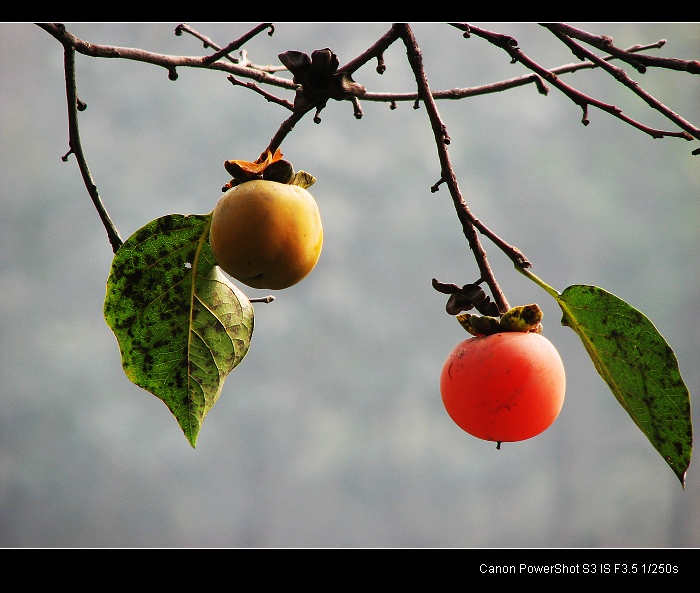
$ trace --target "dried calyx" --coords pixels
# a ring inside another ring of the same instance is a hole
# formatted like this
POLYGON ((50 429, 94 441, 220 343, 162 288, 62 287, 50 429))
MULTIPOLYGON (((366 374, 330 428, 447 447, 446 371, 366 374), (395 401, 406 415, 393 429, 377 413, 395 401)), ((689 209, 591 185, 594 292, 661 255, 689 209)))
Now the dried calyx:
POLYGON ((281 62, 293 74, 293 82, 300 85, 296 95, 294 105, 296 110, 313 106, 323 108, 329 99, 342 100, 354 97, 360 97, 366 93, 365 87, 354 81, 348 72, 338 72, 339 61, 335 53, 328 48, 313 51, 311 55, 298 51, 287 51, 278 55, 281 62))
POLYGON ((453 315, 476 308, 482 315, 497 316, 501 314, 497 306, 478 284, 466 284, 461 287, 455 284, 443 283, 433 278, 432 283, 433 288, 439 292, 450 295, 446 305, 446 310, 448 314, 453 315))
POLYGON ((543 312, 536 303, 522 306, 517 306, 510 309, 500 318, 485 315, 481 316, 467 313, 459 313, 456 317, 461 326, 474 336, 481 336, 504 332, 542 333, 542 324, 543 312))
POLYGON ((223 186, 222 191, 226 191, 244 182, 254 180, 265 180, 288 184, 297 185, 307 189, 317 180, 311 175, 303 171, 295 172, 292 163, 282 159, 282 153, 278 148, 273 155, 268 148, 256 161, 228 160, 224 162, 225 169, 233 178, 223 186))

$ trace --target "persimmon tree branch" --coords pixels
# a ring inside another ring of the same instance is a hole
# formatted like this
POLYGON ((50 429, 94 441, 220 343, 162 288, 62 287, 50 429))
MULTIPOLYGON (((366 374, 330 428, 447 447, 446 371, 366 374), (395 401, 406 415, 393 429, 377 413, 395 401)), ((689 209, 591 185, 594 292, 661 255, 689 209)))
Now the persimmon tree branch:
MULTIPOLYGON (((381 66, 383 62, 382 53, 394 42, 400 38, 395 26, 394 26, 367 50, 347 64, 337 69, 337 73, 353 73, 364 64, 376 57, 380 65, 376 70, 381 74, 385 71, 381 66)), ((314 108, 317 104, 303 105, 292 105, 293 114, 282 123, 267 148, 273 155, 280 146, 283 140, 292 130, 296 124, 303 116, 314 108)), ((356 118, 360 119, 362 112, 359 102, 356 96, 351 96, 356 118)), ((275 97, 265 96, 270 100, 288 106, 288 102, 283 103, 275 97)), ((229 77, 230 81, 235 84, 242 84, 249 87, 249 84, 238 82, 229 77)), ((262 94, 267 95, 262 89, 253 89, 262 94)))
MULTIPOLYGON (((432 90, 432 96, 437 100, 457 100, 470 97, 504 91, 529 84, 535 84, 540 94, 547 95, 549 90, 539 75, 532 73, 493 83, 469 88, 457 88, 445 90, 432 90)), ((387 102, 406 101, 415 102, 418 97, 418 92, 396 93, 376 93, 368 92, 361 98, 365 101, 387 102)), ((579 70, 598 68, 597 64, 590 62, 578 62, 557 67, 549 70, 556 75, 575 72, 579 70)), ((625 51, 632 53, 652 48, 659 48, 666 44, 665 39, 649 44, 632 46, 625 51)), ((615 59, 614 56, 604 56, 602 60, 609 61, 615 59)))
MULTIPOLYGON (((455 27, 463 30, 465 37, 469 37, 472 33, 503 49, 510 55, 513 62, 519 62, 546 80, 563 93, 583 110, 582 124, 587 125, 591 122, 588 117, 588 106, 591 105, 612 115, 655 138, 661 138, 667 136, 692 140, 693 136, 685 131, 678 132, 657 130, 644 125, 623 113, 621 108, 601 101, 583 93, 565 83, 553 72, 543 67, 526 55, 518 46, 518 42, 511 36, 493 32, 463 23, 452 23, 455 27)), ((585 57, 596 57, 595 63, 599 66, 605 68, 610 72, 615 67, 589 53, 585 57)), ((654 107, 658 109, 668 117, 675 114, 655 99, 654 107)), ((578 55, 584 55, 585 51, 581 46, 577 47, 578 55)), ((625 72, 618 68, 616 72, 618 80, 622 79, 621 73, 625 72)), ((628 83, 634 82, 624 74, 628 83)), ((679 125, 680 121, 674 120, 679 125)))
POLYGON ((609 37, 594 35, 562 23, 541 23, 583 62, 547 69, 533 61, 519 48, 516 40, 510 36, 485 30, 465 23, 448 23, 468 37, 473 34, 505 50, 514 62, 520 62, 533 73, 473 88, 459 88, 431 91, 423 67, 421 51, 408 23, 396 23, 366 50, 341 67, 331 49, 315 50, 313 60, 301 52, 286 52, 279 55, 284 66, 258 66, 248 60, 246 52, 241 51, 242 60, 230 55, 265 30, 272 37, 275 27, 270 23, 261 23, 236 40, 221 46, 185 24, 178 25, 175 35, 189 34, 214 51, 204 56, 172 56, 131 48, 93 44, 77 38, 58 23, 36 23, 64 45, 69 121, 69 151, 63 158, 75 154, 88 191, 108 233, 113 249, 117 250, 122 241, 103 205, 91 176, 81 147, 77 124, 80 102, 77 96, 74 65, 76 53, 92 57, 125 59, 149 63, 166 69, 171 80, 178 79, 177 68, 202 68, 227 72, 232 85, 246 88, 292 112, 280 125, 261 157, 277 150, 296 124, 308 113, 315 110, 314 122, 320 123, 319 114, 329 98, 351 102, 355 118, 362 118, 361 101, 387 102, 393 110, 399 101, 412 101, 416 110, 423 102, 431 122, 441 168, 440 178, 430 189, 435 193, 443 182, 448 187, 465 236, 474 255, 481 275, 477 283, 486 282, 493 294, 500 312, 507 310, 508 304, 493 275, 480 240, 480 233, 488 238, 522 270, 532 265, 521 252, 500 238, 472 214, 461 194, 447 149, 450 138, 437 110, 437 100, 454 100, 506 90, 527 84, 535 84, 541 94, 548 94, 547 81, 583 109, 583 124, 588 125, 588 105, 603 110, 655 138, 668 136, 700 140, 700 129, 672 111, 641 88, 623 69, 611 64, 611 60, 621 60, 644 72, 647 67, 666 68, 700 74, 700 61, 656 57, 641 53, 647 49, 663 47, 665 40, 646 45, 636 45, 624 50, 615 47, 609 37), (639 95, 652 107, 684 130, 679 132, 653 129, 623 114, 622 109, 587 95, 562 81, 560 75, 585 68, 600 68, 639 95), (384 52, 397 40, 402 40, 417 84, 417 92, 401 93, 372 93, 353 81, 351 75, 373 59, 377 61, 376 72, 381 75, 385 72, 384 52), (321 73, 329 86, 316 89, 302 68, 315 66, 316 57, 331 70, 321 73), (262 86, 273 87, 295 92, 294 103, 269 92, 262 86), (609 54, 601 58, 573 39, 588 44, 609 54), (293 79, 273 75, 282 70, 292 73, 293 79))
POLYGON ((71 44, 64 44, 64 63, 68 112, 69 144, 70 150, 62 158, 65 163, 71 153, 75 155, 84 183, 95 207, 105 228, 114 253, 119 249, 123 242, 102 201, 89 169, 87 162, 84 155, 80 138, 78 122, 78 108, 86 108, 79 100, 77 93, 77 87, 75 73, 75 52, 71 44))
POLYGON ((384 61, 383 54, 393 43, 399 39, 400 35, 397 27, 395 24, 369 48, 358 56, 340 68, 338 69, 352 74, 358 70, 363 65, 371 60, 376 58, 378 63, 376 69, 378 74, 383 74, 386 69, 384 61))
POLYGON ((683 60, 675 58, 667 58, 634 53, 618 48, 614 45, 612 37, 595 35, 563 23, 541 23, 542 26, 552 31, 584 42, 619 59, 628 63, 643 74, 649 66, 688 72, 694 74, 700 74, 700 60, 683 60))
POLYGON ((69 44, 78 53, 92 57, 125 59, 143 62, 163 67, 167 70, 170 80, 178 79, 177 68, 182 67, 200 68, 225 71, 235 75, 253 79, 259 82, 289 89, 296 89, 297 85, 286 78, 274 76, 255 67, 241 65, 218 60, 214 62, 209 61, 211 56, 173 56, 155 53, 139 49, 122 47, 101 45, 89 43, 77 38, 66 30, 63 25, 55 23, 36 23, 64 45, 69 44))
MULTIPOLYGON (((71 45, 77 53, 93 57, 128 59, 152 64, 165 68, 171 80, 177 80, 177 67, 203 68, 228 72, 234 76, 231 82, 262 94, 268 100, 289 108, 289 103, 268 93, 263 93, 258 85, 239 82, 235 77, 254 79, 258 83, 294 91, 299 86, 289 79, 271 74, 284 68, 254 65, 249 60, 239 61, 227 54, 267 28, 273 33, 274 27, 268 23, 258 25, 245 35, 222 48, 205 36, 183 23, 176 28, 177 36, 185 32, 201 40, 205 47, 213 47, 216 52, 207 56, 172 56, 150 52, 139 49, 94 44, 78 39, 58 23, 36 23, 62 43, 71 45), (224 56, 229 62, 220 61, 224 56)), ((621 119, 653 137, 672 136, 690 139, 689 134, 700 139, 697 129, 657 101, 655 106, 688 132, 668 132, 647 127, 623 114, 621 109, 590 97, 563 83, 556 75, 595 65, 591 64, 569 65, 547 70, 531 60, 517 48, 517 42, 509 36, 491 32, 463 23, 449 23, 469 36, 472 32, 507 50, 511 55, 536 73, 474 88, 431 91, 435 100, 458 99, 500 91, 535 82, 540 93, 547 94, 542 78, 556 86, 584 110, 583 124, 588 124, 587 107, 593 105, 621 119)), ((384 70, 383 52, 396 40, 396 32, 393 27, 372 46, 338 70, 352 73, 372 59, 378 59, 377 72, 381 74, 384 70)), ((560 29, 596 43, 603 49, 609 48, 614 54, 603 60, 615 58, 633 60, 640 48, 662 47, 663 42, 621 50, 606 42, 608 38, 591 35, 567 25, 556 24, 560 29)), ((644 64, 696 73, 700 62, 656 57, 644 54, 639 61, 644 64)), ((393 109, 398 101, 417 101, 417 93, 368 93, 361 98, 366 101, 388 102, 393 109)), ((358 99, 352 98, 355 116, 359 118, 362 113, 358 99)))
MULTIPOLYGON (((447 184, 465 236, 475 257, 482 279, 489 287, 500 312, 504 313, 510 308, 507 300, 494 276, 485 252, 475 228, 484 231, 485 227, 473 216, 461 194, 451 162, 447 146, 451 142, 446 128, 439 115, 422 63, 422 54, 409 25, 402 23, 395 26, 405 45, 408 61, 413 71, 418 87, 418 94, 425 106, 431 123, 441 165, 441 177, 440 181, 447 184)), ((529 262, 518 251, 519 264, 529 268, 529 262)), ((499 246, 514 255, 517 250, 501 242, 499 246)), ((490 239, 497 239, 491 232, 490 239)))
POLYGON ((272 102, 280 105, 290 110, 294 109, 293 103, 285 99, 277 97, 266 91, 251 81, 241 81, 237 79, 232 75, 230 75, 226 78, 234 85, 245 87, 263 96, 268 102, 272 102))
MULTIPOLYGON (((274 26, 270 23, 262 23, 251 30, 240 38, 232 42, 223 48, 214 48, 216 49, 215 53, 205 58, 205 63, 210 64, 238 49, 245 43, 253 38, 260 32, 266 29, 270 29, 267 35, 272 36, 274 33, 274 26)), ((177 33, 178 29, 176 29, 176 35, 177 33)))
MULTIPOLYGON (((268 66, 255 65, 247 59, 247 52, 243 51, 240 52, 241 58, 236 58, 230 55, 230 52, 241 47, 246 42, 251 39, 259 32, 267 28, 270 29, 267 35, 272 36, 274 33, 274 25, 270 23, 263 23, 255 28, 251 31, 228 46, 228 51, 222 53, 220 57, 224 57, 233 63, 267 72, 274 72, 287 70, 284 66, 278 66, 266 65, 268 66)), ((179 24, 175 30, 175 34, 179 36, 186 32, 198 39, 202 42, 205 49, 210 47, 218 51, 222 49, 210 39, 192 28, 186 24, 179 24)))
MULTIPOLYGON (((571 27, 561 27, 555 24, 542 24, 572 50, 575 56, 582 60, 588 60, 600 67, 639 96, 651 107, 659 112, 682 128, 686 132, 664 132, 660 133, 640 124, 640 128, 655 138, 659 138, 665 135, 681 137, 690 140, 694 138, 700 139, 700 129, 694 126, 689 122, 674 112, 641 88, 638 83, 631 79, 624 70, 603 60, 595 54, 572 40, 564 31, 571 33, 571 27)), ((631 59, 643 58, 643 56, 627 57, 628 53, 615 49, 613 54, 632 63, 631 59)), ((679 62, 685 62, 687 71, 690 64, 696 64, 700 74, 700 62, 692 62, 677 60, 671 61, 675 65, 679 62)), ((638 66, 640 73, 645 73, 646 67, 638 66)), ((614 48, 611 41, 605 46, 610 49, 614 48)), ((670 60, 663 59, 664 65, 670 60)))

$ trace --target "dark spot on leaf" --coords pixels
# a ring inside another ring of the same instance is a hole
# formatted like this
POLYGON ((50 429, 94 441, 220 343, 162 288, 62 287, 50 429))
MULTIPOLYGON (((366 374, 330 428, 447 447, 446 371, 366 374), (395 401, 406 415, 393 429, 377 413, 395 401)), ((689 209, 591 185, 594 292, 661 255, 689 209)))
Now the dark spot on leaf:
POLYGON ((156 255, 152 252, 151 251, 147 251, 144 255, 145 264, 146 266, 150 266, 154 264, 157 260, 157 259, 156 255))
POLYGON ((158 219, 157 228, 157 232, 167 232, 173 229, 174 226, 173 221, 173 215, 167 215, 158 219))

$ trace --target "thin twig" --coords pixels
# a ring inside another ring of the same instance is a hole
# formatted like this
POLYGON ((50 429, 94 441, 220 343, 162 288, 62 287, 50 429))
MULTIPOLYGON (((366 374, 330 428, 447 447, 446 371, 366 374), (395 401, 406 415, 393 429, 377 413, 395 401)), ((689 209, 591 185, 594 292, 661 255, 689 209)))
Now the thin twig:
POLYGON ((64 62, 66 86, 66 92, 68 107, 69 143, 70 151, 62 157, 65 162, 72 152, 75 156, 85 185, 95 207, 105 228, 114 253, 119 249, 123 242, 102 201, 96 186, 94 182, 84 155, 80 138, 78 123, 78 101, 75 71, 75 53, 73 47, 69 44, 64 44, 64 62))
POLYGON ((238 49, 248 41, 257 35, 257 34, 266 29, 270 29, 268 35, 272 36, 274 32, 274 26, 270 23, 262 23, 254 28, 243 36, 220 49, 216 49, 215 53, 205 58, 205 62, 210 64, 238 49))
POLYGON ((267 148, 263 153, 264 155, 268 149, 272 155, 281 145, 284 139, 292 130, 298 121, 300 121, 305 114, 314 109, 314 105, 309 105, 308 107, 294 111, 291 116, 280 125, 276 133, 271 140, 267 148))
MULTIPOLYGON (((548 94, 548 88, 544 85, 541 76, 531 73, 508 79, 475 87, 431 91, 433 98, 437 100, 459 100, 465 98, 500 92, 533 83, 537 85, 540 93, 544 95, 548 94)), ((367 92, 362 97, 363 101, 385 102, 398 101, 415 101, 418 97, 418 92, 400 93, 377 93, 367 92)), ((575 72, 581 70, 598 68, 599 66, 592 62, 578 62, 564 65, 548 70, 556 75, 575 72)), ((642 45, 635 45, 624 50, 631 53, 648 49, 662 47, 665 43, 664 39, 653 43, 642 45)), ((603 60, 607 61, 614 60, 615 56, 604 56, 603 60)))
MULTIPOLYGON (((689 140, 693 138, 686 132, 674 132, 655 129, 644 125, 623 113, 621 108, 601 101, 583 93, 562 81, 556 74, 540 65, 519 49, 517 41, 511 36, 493 32, 470 25, 464 24, 453 24, 456 26, 485 39, 498 47, 502 48, 510 55, 513 62, 517 61, 543 78, 563 93, 583 110, 582 124, 588 125, 588 106, 591 105, 616 117, 654 138, 661 138, 665 136, 678 137, 689 140)), ((614 67, 599 58, 597 62, 599 66, 610 68, 614 67)))
MULTIPOLYGON (((65 30, 62 25, 55 23, 35 23, 64 44, 69 43, 76 52, 93 57, 126 59, 150 63, 167 69, 170 80, 176 80, 178 67, 214 69, 227 72, 238 77, 253 79, 259 83, 295 91, 299 86, 290 79, 269 74, 278 68, 255 66, 248 62, 244 65, 219 61, 211 62, 211 56, 171 56, 132 48, 109 46, 90 43, 77 38, 65 30)), ((463 23, 449 23, 467 34, 473 32, 510 51, 514 59, 518 59, 537 74, 512 79, 469 89, 454 89, 442 91, 431 91, 432 96, 437 100, 462 98, 500 91, 534 82, 542 94, 547 92, 540 78, 548 80, 578 104, 584 111, 584 123, 588 124, 587 105, 593 105, 607 112, 654 137, 673 136, 688 139, 688 135, 681 132, 669 132, 650 128, 624 115, 620 109, 583 94, 558 79, 557 74, 591 66, 587 63, 579 65, 568 65, 548 70, 531 61, 521 52, 513 52, 513 48, 508 46, 508 40, 514 41, 511 37, 486 31, 463 23)), ((352 73, 374 57, 382 64, 384 50, 396 40, 396 32, 392 28, 367 50, 338 70, 352 73)), ((417 101, 418 93, 366 93, 362 96, 362 101, 388 102, 393 109, 398 101, 417 101)), ((651 65, 679 69, 694 72, 696 61, 682 60, 656 59, 645 55, 642 61, 651 65)), ((668 109, 666 114, 692 135, 697 137, 694 127, 668 109)), ((195 36, 211 47, 218 48, 213 42, 185 25, 180 25, 178 30, 185 31, 195 36)), ((622 50, 615 48, 616 57, 631 59, 632 49, 622 50)), ((288 107, 283 100, 277 100, 278 104, 288 107)), ((258 87, 244 85, 257 92, 258 87)))
MULTIPOLYGON (((571 49, 574 54, 581 59, 586 59, 600 67, 622 84, 629 88, 651 107, 661 113, 668 119, 676 124, 687 132, 660 132, 644 127, 646 132, 656 138, 667 136, 681 137, 691 141, 694 137, 700 140, 700 129, 694 126, 641 88, 638 83, 631 79, 624 70, 606 62, 595 54, 574 41, 563 31, 570 31, 571 27, 559 27, 558 25, 542 24, 546 28, 571 49)), ((613 50, 618 57, 626 52, 613 50)), ((608 48, 615 47, 609 44, 608 48)))
MULTIPOLYGON (((418 94, 426 107, 436 142, 441 168, 441 181, 447 184, 463 229, 464 234, 476 259, 482 279, 488 284, 500 312, 505 313, 510 307, 507 300, 494 276, 485 252, 475 228, 477 220, 471 213, 460 192, 448 152, 447 147, 450 141, 446 128, 439 115, 435 101, 432 96, 423 66, 421 52, 409 25, 404 23, 393 25, 406 46, 407 56, 418 86, 418 94)), ((520 254, 523 259, 520 265, 530 266, 528 261, 520 254)))
POLYGON ((392 26, 389 31, 382 36, 372 46, 352 60, 338 69, 339 71, 344 72, 353 73, 366 63, 375 58, 379 60, 378 71, 381 75, 384 71, 382 67, 383 61, 383 52, 396 41, 400 37, 395 26, 392 26))
POLYGON ((70 44, 77 53, 93 57, 125 59, 148 63, 162 67, 167 70, 170 80, 177 80, 177 67, 200 68, 224 71, 241 77, 254 79, 258 82, 292 90, 296 90, 297 86, 293 81, 286 78, 276 76, 251 67, 220 61, 209 63, 206 56, 175 56, 160 54, 139 49, 95 44, 89 43, 78 38, 66 31, 62 25, 54 23, 36 23, 63 44, 70 44))
POLYGON ((257 302, 269 304, 277 298, 271 295, 269 295, 264 297, 259 297, 249 298, 249 302, 253 303, 257 302))
MULTIPOLYGON (((441 177, 431 190, 436 191, 443 182, 448 185, 466 236, 475 255, 484 279, 499 300, 499 309, 507 304, 492 274, 475 228, 490 239, 520 267, 529 267, 530 263, 520 251, 503 241, 472 215, 460 193, 447 151, 449 136, 436 108, 436 100, 461 98, 500 91, 535 82, 540 93, 546 94, 548 90, 543 80, 548 81, 581 107, 584 113, 583 123, 588 124, 587 109, 590 104, 607 112, 654 137, 671 136, 686 138, 700 138, 700 130, 673 112, 644 91, 619 68, 607 63, 614 58, 624 60, 639 69, 650 66, 682 70, 693 73, 700 73, 700 62, 652 57, 638 51, 663 46, 664 40, 645 46, 636 46, 623 50, 615 47, 609 37, 596 36, 563 24, 544 24, 573 50, 575 55, 588 61, 547 69, 528 58, 517 46, 517 42, 510 36, 491 32, 463 23, 449 23, 468 36, 473 33, 506 50, 514 61, 520 61, 534 73, 474 88, 431 91, 423 70, 421 53, 408 24, 395 24, 367 50, 338 70, 352 73, 372 59, 377 59, 377 72, 381 75, 385 71, 384 51, 398 39, 402 39, 418 85, 417 93, 364 93, 362 100, 388 102, 393 110, 398 101, 412 101, 417 109, 421 100, 426 106, 436 139, 442 169, 441 177), (602 67, 618 80, 634 90, 652 106, 682 128, 684 132, 669 132, 650 128, 624 115, 621 109, 584 94, 561 81, 558 75, 580 69, 602 67), (598 57, 569 38, 576 38, 611 53, 604 57, 598 57)), ((137 49, 94 44, 78 39, 57 23, 35 23, 64 45, 66 56, 66 75, 69 110, 70 150, 63 158, 75 153, 86 185, 106 229, 114 250, 121 246, 121 240, 102 203, 82 153, 77 124, 78 99, 75 83, 75 52, 92 57, 125 59, 149 63, 165 68, 172 80, 177 79, 177 67, 203 68, 228 72, 231 84, 243 86, 292 111, 292 115, 280 125, 268 148, 274 153, 301 118, 316 106, 312 105, 294 110, 294 104, 271 94, 252 82, 241 82, 235 77, 248 78, 262 84, 296 91, 299 86, 293 80, 269 74, 285 68, 255 66, 245 58, 244 65, 228 54, 267 28, 274 29, 268 22, 258 25, 242 37, 222 48, 184 24, 176 28, 176 35, 186 31, 216 51, 208 56, 171 56, 137 49)), ((354 115, 360 118, 362 111, 358 99, 353 97, 354 115)))
POLYGON ((226 78, 234 85, 242 86, 254 91, 264 97, 268 102, 272 102, 281 105, 290 110, 294 110, 294 104, 287 100, 275 96, 261 88, 251 81, 240 81, 232 75, 230 75, 226 78))
POLYGON ((688 72, 694 74, 700 74, 700 60, 684 60, 673 58, 667 58, 636 53, 632 55, 630 51, 617 48, 609 36, 598 36, 563 23, 539 23, 550 30, 556 30, 560 33, 584 42, 621 60, 627 62, 643 74, 647 66, 688 72))
MULTIPOLYGON (((241 57, 237 58, 227 54, 224 57, 235 64, 270 73, 287 70, 284 66, 276 66, 268 65, 264 66, 254 64, 247 59, 247 54, 244 50, 240 52, 241 57)), ((176 27, 175 34, 180 35, 185 32, 202 41, 204 48, 212 48, 217 51, 221 49, 217 44, 210 39, 186 24, 181 24, 176 27)), ((270 24, 264 24, 270 26, 272 30, 269 34, 270 36, 275 27, 270 24)))

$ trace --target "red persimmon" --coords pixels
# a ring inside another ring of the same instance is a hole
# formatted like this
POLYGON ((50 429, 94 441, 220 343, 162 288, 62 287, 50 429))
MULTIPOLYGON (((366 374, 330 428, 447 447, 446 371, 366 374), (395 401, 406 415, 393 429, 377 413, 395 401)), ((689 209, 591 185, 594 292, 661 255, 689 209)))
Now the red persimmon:
POLYGON ((538 333, 513 331, 475 337, 463 341, 452 350, 443 366, 440 379, 440 390, 444 406, 452 420, 467 433, 484 440, 500 443, 526 440, 539 434, 551 426, 560 413, 565 398, 565 373, 562 361, 556 349, 548 339, 538 333))

